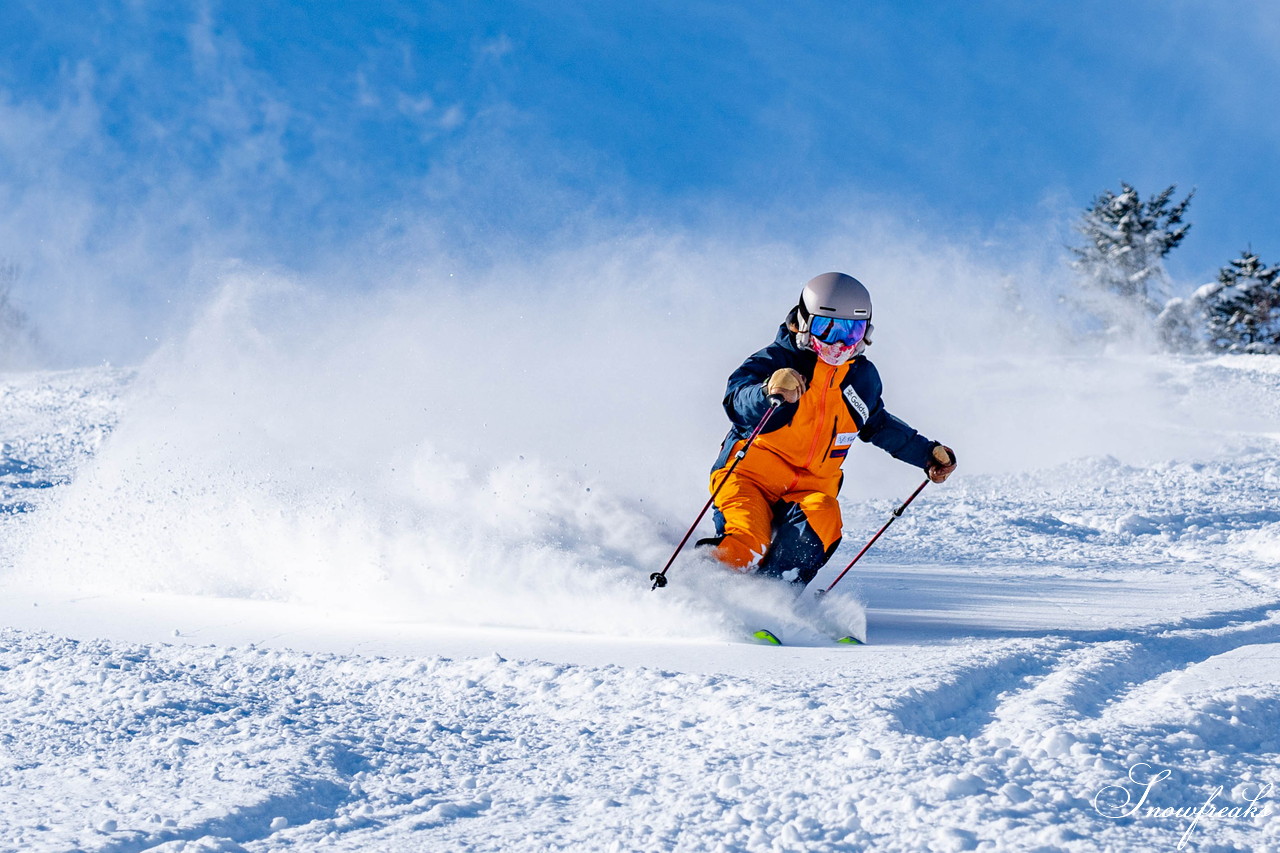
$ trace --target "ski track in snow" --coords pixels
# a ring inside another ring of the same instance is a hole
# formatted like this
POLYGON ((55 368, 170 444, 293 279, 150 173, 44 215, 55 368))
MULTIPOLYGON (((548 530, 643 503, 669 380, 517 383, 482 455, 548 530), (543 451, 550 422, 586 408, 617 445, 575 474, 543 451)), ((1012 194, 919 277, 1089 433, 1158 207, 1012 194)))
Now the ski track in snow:
MULTIPOLYGON (((1105 456, 1079 460, 1032 474, 958 476, 943 489, 929 489, 849 581, 868 606, 872 645, 859 648, 774 648, 692 639, 665 643, 484 629, 421 631, 395 623, 342 626, 296 607, 245 602, 83 596, 9 585, 0 617, 0 850, 174 851, 379 850, 1170 850, 1190 822, 1182 816, 1103 817, 1125 810, 1123 786, 1137 801, 1146 771, 1170 770, 1146 801, 1163 808, 1197 808, 1221 785, 1216 805, 1246 806, 1256 796, 1263 813, 1202 819, 1187 836, 1190 850, 1280 850, 1275 795, 1257 796, 1280 780, 1280 500, 1276 435, 1227 434, 1200 459, 1133 466, 1105 456)), ((105 369, 0 377, 0 527, 6 572, 30 523, 96 452, 124 408, 132 373, 105 369)), ((1203 378, 1250 385, 1262 410, 1280 414, 1280 370, 1256 358, 1206 361, 1190 368, 1203 378)), ((847 503, 847 529, 876 529, 892 503, 847 503)))

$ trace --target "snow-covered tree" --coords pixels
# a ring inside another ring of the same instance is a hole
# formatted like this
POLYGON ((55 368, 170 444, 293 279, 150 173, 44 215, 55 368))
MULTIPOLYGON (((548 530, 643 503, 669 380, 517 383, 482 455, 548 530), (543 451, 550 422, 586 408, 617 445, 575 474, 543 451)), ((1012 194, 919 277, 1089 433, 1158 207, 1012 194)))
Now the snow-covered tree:
POLYGON ((1266 267, 1255 252, 1248 250, 1220 270, 1217 281, 1201 288, 1193 298, 1201 307, 1204 313, 1209 347, 1219 350, 1273 353, 1280 353, 1280 267, 1266 267))
POLYGON ((1204 315, 1202 305, 1194 295, 1190 299, 1178 298, 1170 299, 1155 320, 1155 327, 1160 343, 1170 352, 1187 353, 1202 349, 1204 345, 1204 315))
POLYGON ((11 291, 20 274, 20 269, 18 265, 11 261, 0 260, 0 343, 6 343, 24 324, 25 319, 22 313, 12 302, 11 291))
POLYGON ((13 302, 11 292, 20 275, 20 267, 12 261, 0 260, 0 366, 9 366, 19 360, 30 348, 31 338, 26 315, 13 302))
POLYGON ((1086 288, 1079 301, 1112 331, 1129 333, 1153 320, 1164 306, 1168 293, 1168 279, 1162 259, 1182 241, 1190 227, 1183 219, 1194 192, 1175 204, 1172 199, 1176 186, 1172 185, 1161 193, 1144 201, 1130 184, 1122 183, 1120 194, 1107 191, 1100 195, 1084 213, 1075 229, 1085 238, 1082 245, 1070 248, 1074 258, 1072 265, 1082 276, 1086 288))

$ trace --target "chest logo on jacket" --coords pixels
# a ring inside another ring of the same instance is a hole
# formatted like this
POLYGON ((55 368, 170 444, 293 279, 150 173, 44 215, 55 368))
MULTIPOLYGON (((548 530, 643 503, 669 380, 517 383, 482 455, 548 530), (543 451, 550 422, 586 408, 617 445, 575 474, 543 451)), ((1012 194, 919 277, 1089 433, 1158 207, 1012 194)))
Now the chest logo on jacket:
POLYGON ((843 395, 850 405, 860 418, 862 423, 865 424, 870 414, 868 406, 859 396, 851 385, 844 388, 843 395))

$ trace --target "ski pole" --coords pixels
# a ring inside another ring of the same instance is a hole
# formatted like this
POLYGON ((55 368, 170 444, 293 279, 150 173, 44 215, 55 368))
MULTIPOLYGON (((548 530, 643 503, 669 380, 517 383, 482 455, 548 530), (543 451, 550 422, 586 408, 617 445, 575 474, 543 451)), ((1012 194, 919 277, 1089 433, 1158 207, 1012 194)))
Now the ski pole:
POLYGON ((853 567, 887 529, 905 510, 930 482, 927 477, 904 502, 893 511, 889 519, 858 553, 848 565, 835 579, 831 584, 824 589, 817 590, 816 596, 820 597, 836 586, 839 582, 853 567))
POLYGON ((666 573, 691 536, 698 525, 738 465, 745 456, 747 451, 764 428, 771 416, 784 401, 780 395, 771 395, 767 397, 769 407, 738 453, 721 482, 713 492, 710 498, 680 542, 662 570, 651 574, 650 578, 653 582, 652 590, 665 587, 667 583, 666 573))

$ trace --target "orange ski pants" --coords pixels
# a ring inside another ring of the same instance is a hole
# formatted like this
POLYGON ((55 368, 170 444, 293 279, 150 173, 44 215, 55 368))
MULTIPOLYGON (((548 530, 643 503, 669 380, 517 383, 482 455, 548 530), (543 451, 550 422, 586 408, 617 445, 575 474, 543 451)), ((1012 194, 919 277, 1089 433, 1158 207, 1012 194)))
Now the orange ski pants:
POLYGON ((776 574, 798 568, 802 580, 808 581, 833 553, 841 538, 842 518, 836 494, 839 488, 839 477, 821 477, 805 469, 796 468, 764 446, 755 444, 726 481, 727 472, 742 441, 733 448, 728 464, 712 473, 710 486, 713 492, 724 483, 715 500, 717 532, 724 536, 716 547, 716 556, 730 567, 745 573, 757 568, 766 573, 776 574))

